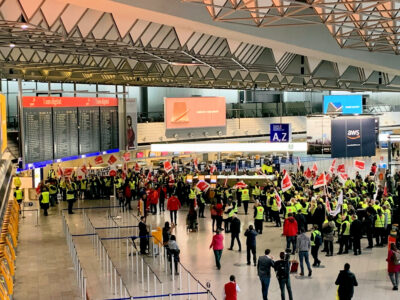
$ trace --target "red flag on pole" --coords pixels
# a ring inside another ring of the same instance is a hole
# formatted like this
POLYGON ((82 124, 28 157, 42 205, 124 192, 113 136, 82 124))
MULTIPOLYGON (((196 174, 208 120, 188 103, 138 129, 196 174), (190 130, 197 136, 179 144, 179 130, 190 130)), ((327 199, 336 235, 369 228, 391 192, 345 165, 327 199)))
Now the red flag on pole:
POLYGON ((169 162, 168 160, 163 163, 163 164, 165 172, 170 173, 168 172, 172 171, 173 168, 170 161, 169 162))
POLYGON ((275 190, 275 197, 277 204, 279 210, 278 211, 281 209, 282 201, 280 196, 278 192, 275 190))
POLYGON ((340 173, 345 173, 345 165, 344 164, 340 164, 339 166, 338 164, 337 171, 340 173))
POLYGON ((336 160, 335 158, 332 162, 330 169, 329 168, 330 173, 334 174, 333 173, 335 172, 336 160))
POLYGON ((327 173, 325 177, 326 179, 326 183, 327 183, 332 179, 329 173, 328 174, 327 173))
POLYGON ((331 211, 330 203, 328 197, 326 197, 325 206, 326 204, 326 210, 329 215, 330 215, 331 211))
POLYGON ((316 174, 318 172, 318 168, 316 163, 314 163, 312 168, 312 172, 313 170, 316 174))
POLYGON ((365 168, 365 162, 363 161, 355 160, 354 163, 355 168, 359 169, 360 170, 364 170, 365 168))
POLYGON ((300 170, 302 163, 301 165, 300 157, 297 157, 297 169, 300 170))
POLYGON ((345 173, 341 173, 340 175, 339 173, 339 178, 343 185, 345 183, 348 178, 348 175, 345 173))
POLYGON ((107 162, 109 165, 113 165, 117 160, 117 158, 113 155, 111 155, 108 160, 107 162))
POLYGON ((314 190, 315 189, 326 185, 326 178, 324 174, 325 173, 321 173, 315 182, 313 186, 314 190))
POLYGON ((86 175, 88 171, 86 165, 87 164, 83 164, 80 168, 80 171, 86 175))
POLYGON ((134 167, 135 172, 140 172, 140 166, 136 161, 135 165, 135 169, 134 167))
POLYGON ((126 152, 123 154, 123 158, 125 162, 126 162, 130 161, 131 157, 130 152, 126 152))
POLYGON ((63 171, 61 167, 60 166, 59 164, 58 166, 57 173, 59 177, 63 176, 63 171))
POLYGON ((94 161, 96 165, 103 164, 104 162, 103 161, 103 157, 101 156, 97 156, 94 160, 94 161))
POLYGON ((307 169, 304 173, 304 176, 308 179, 310 179, 312 176, 311 170, 308 168, 307 169))
POLYGON ((386 196, 388 195, 387 186, 387 182, 385 182, 384 190, 383 195, 386 196))
POLYGON ((74 170, 74 168, 64 168, 63 171, 63 175, 67 177, 70 177, 72 174, 74 170))
POLYGON ((194 166, 196 171, 198 171, 198 161, 196 157, 193 162, 194 162, 194 166))
POLYGON ((217 169, 215 165, 216 164, 211 164, 210 169, 210 174, 213 174, 216 170, 217 169))
POLYGON ((288 173, 286 173, 283 178, 281 184, 281 188, 283 192, 287 191, 288 190, 292 187, 292 183, 290 177, 288 173))
POLYGON ((196 184, 196 188, 203 192, 205 192, 210 188, 210 184, 209 184, 206 182, 202 180, 200 181, 196 184))

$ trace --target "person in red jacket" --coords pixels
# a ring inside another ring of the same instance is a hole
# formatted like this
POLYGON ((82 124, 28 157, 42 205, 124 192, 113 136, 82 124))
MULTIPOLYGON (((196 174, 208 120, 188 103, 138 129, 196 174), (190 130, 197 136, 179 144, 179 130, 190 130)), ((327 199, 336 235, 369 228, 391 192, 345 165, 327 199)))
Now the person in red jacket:
POLYGON ((159 196, 158 191, 156 189, 152 189, 150 193, 150 210, 153 215, 155 215, 157 212, 157 206, 159 199, 158 200, 159 196))
POLYGON ((170 212, 171 223, 176 225, 177 219, 177 211, 180 209, 181 205, 181 204, 178 198, 177 198, 175 194, 174 194, 168 199, 167 204, 167 210, 171 211, 170 212), (175 219, 175 223, 174 221, 175 219))
POLYGON ((397 263, 396 258, 396 254, 398 257, 399 253, 395 244, 393 242, 390 246, 390 250, 389 250, 387 259, 386 260, 388 263, 388 273, 391 281, 393 285, 393 290, 398 290, 398 275, 400 271, 400 265, 395 263, 397 263))
POLYGON ((235 280, 235 276, 231 274, 230 278, 230 282, 226 283, 224 287, 223 299, 226 300, 237 300, 237 293, 240 292, 240 289, 238 285, 235 280))
POLYGON ((125 187, 125 207, 130 210, 132 210, 131 203, 132 193, 129 185, 128 183, 125 187))
POLYGON ((292 213, 289 213, 287 219, 285 219, 283 227, 283 235, 286 236, 287 245, 286 249, 290 249, 290 245, 292 242, 293 248, 292 253, 294 254, 296 250, 296 238, 298 230, 298 225, 296 219, 294 218, 292 213))

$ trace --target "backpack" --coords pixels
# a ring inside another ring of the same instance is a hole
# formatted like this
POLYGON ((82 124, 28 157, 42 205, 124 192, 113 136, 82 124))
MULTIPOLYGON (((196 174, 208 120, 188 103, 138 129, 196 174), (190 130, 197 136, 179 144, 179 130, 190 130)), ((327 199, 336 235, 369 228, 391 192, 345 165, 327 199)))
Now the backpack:
POLYGON ((288 262, 282 260, 278 262, 280 263, 275 263, 275 268, 276 274, 278 279, 284 279, 288 277, 288 262))
POLYGON ((398 252, 393 251, 393 261, 394 265, 400 265, 400 253, 398 252))
POLYGON ((315 238, 314 242, 316 246, 321 246, 322 244, 322 238, 320 234, 317 234, 316 233, 315 238))

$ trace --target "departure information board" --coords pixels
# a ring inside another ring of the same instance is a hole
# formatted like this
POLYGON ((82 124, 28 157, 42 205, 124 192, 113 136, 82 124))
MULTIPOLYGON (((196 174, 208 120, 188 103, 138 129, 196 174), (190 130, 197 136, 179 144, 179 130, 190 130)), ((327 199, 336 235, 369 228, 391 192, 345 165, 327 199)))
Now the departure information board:
POLYGON ((80 154, 86 154, 96 152, 100 150, 100 116, 99 107, 78 107, 79 121, 79 150, 80 154))
POLYGON ((118 109, 113 107, 100 107, 100 121, 101 143, 101 151, 105 151, 105 150, 118 148, 119 135, 118 134, 118 109))
POLYGON ((29 163, 39 162, 74 157, 80 155, 110 150, 119 149, 118 122, 118 98, 112 98, 39 97, 22 97, 23 112, 24 132, 23 134, 24 162, 29 163))
POLYGON ((24 109, 23 113, 24 123, 24 157, 27 162, 47 161, 53 159, 53 144, 52 121, 52 112, 51 108, 31 108, 27 109, 24 109))

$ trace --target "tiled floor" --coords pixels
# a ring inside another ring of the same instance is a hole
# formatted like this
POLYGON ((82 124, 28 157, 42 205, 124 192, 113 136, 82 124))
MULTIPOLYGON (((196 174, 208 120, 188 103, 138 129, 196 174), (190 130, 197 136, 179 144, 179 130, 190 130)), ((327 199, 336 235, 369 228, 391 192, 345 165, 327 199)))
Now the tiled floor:
MULTIPOLYGON (((56 210, 47 217, 40 216, 40 227, 34 227, 32 217, 28 217, 21 222, 20 244, 18 250, 15 299, 74 299, 77 295, 77 289, 71 261, 62 231, 61 218, 56 210)), ((215 267, 213 253, 208 247, 212 237, 210 216, 207 211, 207 219, 200 219, 199 232, 188 233, 185 226, 186 212, 181 210, 178 215, 177 241, 181 249, 181 262, 203 283, 209 282, 216 299, 222 299, 222 289, 231 274, 235 274, 241 289, 239 299, 262 299, 260 285, 255 266, 246 266, 245 238, 241 236, 243 252, 224 250, 222 258, 222 268, 219 272, 215 267)), ((349 262, 353 271, 357 277, 360 286, 355 289, 354 299, 398 299, 399 293, 391 290, 391 285, 386 270, 386 249, 380 248, 371 250, 363 250, 362 256, 346 255, 327 257, 321 254, 322 266, 313 270, 313 274, 311 278, 294 275, 291 280, 294 299, 334 299, 336 288, 334 284, 338 272, 342 269, 345 262, 349 262)), ((138 282, 135 273, 126 258, 126 250, 124 242, 119 248, 114 242, 106 241, 104 243, 133 297, 147 294, 138 282)), ((100 270, 90 243, 83 238, 77 242, 78 251, 82 257, 83 264, 88 270, 90 285, 88 289, 92 294, 91 299, 107 299, 102 296, 101 288, 105 288, 104 278, 99 275, 100 270)), ((285 241, 281 234, 281 230, 265 223, 264 233, 257 238, 257 256, 269 247, 276 258, 285 247, 285 241)), ((165 274, 163 267, 157 258, 154 262, 150 256, 146 258, 164 283, 166 291, 172 287, 171 277, 165 274)), ((88 211, 88 216, 96 227, 107 225, 106 210, 99 210, 88 211)), ((77 214, 67 220, 75 234, 85 232, 81 215, 77 214)), ((148 217, 148 222, 154 227, 163 225, 165 220, 169 220, 168 212, 148 217)), ((116 211, 112 214, 122 217, 115 221, 121 224, 137 224, 137 220, 133 216, 116 211)), ((280 299, 280 291, 274 274, 270 286, 270 300, 280 299)), ((245 216, 239 212, 243 230, 254 221, 250 215, 245 216)), ((80 206, 97 206, 107 201, 79 202, 80 206)), ((112 236, 112 232, 100 231, 101 237, 112 236)), ((227 235, 225 245, 229 245, 231 236, 227 235)), ((121 235, 133 233, 122 231, 121 235)), ((366 246, 364 239, 361 246, 366 246)), ((338 247, 335 243, 336 252, 338 247)))

